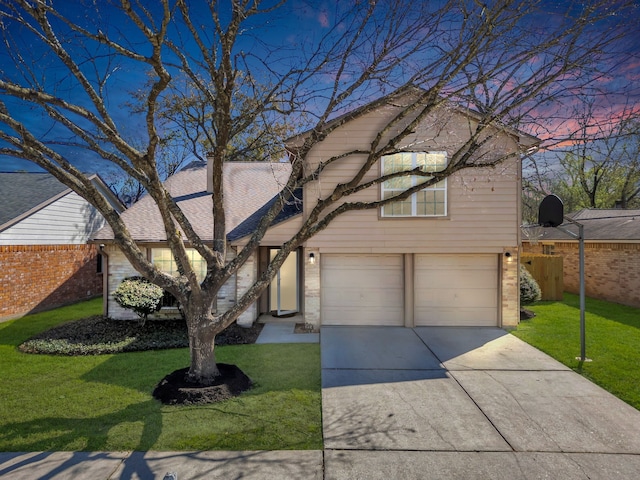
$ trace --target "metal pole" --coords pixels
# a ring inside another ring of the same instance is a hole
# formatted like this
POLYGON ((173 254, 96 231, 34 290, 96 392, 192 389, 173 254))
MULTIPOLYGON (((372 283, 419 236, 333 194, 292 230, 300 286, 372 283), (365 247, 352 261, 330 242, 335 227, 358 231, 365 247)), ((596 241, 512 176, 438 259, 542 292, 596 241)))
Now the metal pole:
POLYGON ((583 225, 566 216, 563 218, 570 223, 578 227, 578 233, 577 235, 561 225, 556 226, 556 228, 579 240, 579 275, 580 317, 580 336, 581 350, 580 357, 575 358, 583 362, 587 362, 591 361, 586 356, 586 339, 585 308, 585 277, 584 230, 583 225))
POLYGON ((580 330, 581 352, 580 360, 584 362, 586 359, 586 336, 585 332, 586 328, 585 323, 585 270, 584 247, 583 225, 579 223, 579 266, 580 284, 579 288, 580 300, 580 330))

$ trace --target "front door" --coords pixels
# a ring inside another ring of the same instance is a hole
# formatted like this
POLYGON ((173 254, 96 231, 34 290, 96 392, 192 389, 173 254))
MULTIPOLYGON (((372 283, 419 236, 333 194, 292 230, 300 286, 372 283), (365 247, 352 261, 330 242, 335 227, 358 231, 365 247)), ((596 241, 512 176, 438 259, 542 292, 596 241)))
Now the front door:
MULTIPOLYGON (((270 310, 274 312, 278 315, 284 315, 299 312, 298 297, 299 299, 298 290, 298 251, 292 251, 289 255, 270 284, 270 310)), ((277 254, 279 249, 270 249, 270 262, 277 254)))

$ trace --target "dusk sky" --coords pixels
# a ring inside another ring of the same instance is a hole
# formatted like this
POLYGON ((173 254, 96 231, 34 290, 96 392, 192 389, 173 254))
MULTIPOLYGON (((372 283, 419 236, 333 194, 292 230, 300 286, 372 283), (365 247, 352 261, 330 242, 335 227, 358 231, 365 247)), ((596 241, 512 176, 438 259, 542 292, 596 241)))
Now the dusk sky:
MULTIPOLYGON (((289 68, 300 63, 301 53, 307 51, 328 33, 339 34, 341 27, 337 22, 340 9, 344 9, 345 2, 322 2, 293 0, 272 14, 244 26, 238 49, 262 59, 274 57, 273 69, 289 68), (278 51, 271 50, 270 45, 278 45, 278 51)), ((622 112, 640 111, 640 27, 636 35, 620 45, 620 49, 634 54, 622 63, 602 66, 608 71, 592 86, 602 91, 595 96, 596 114, 603 121, 615 120, 622 112)), ((116 107, 114 118, 134 130, 139 127, 123 106, 129 97, 129 92, 145 81, 145 73, 138 68, 130 68, 126 63, 114 67, 112 76, 106 84, 110 103, 116 107)), ((9 26, 7 32, 23 44, 32 48, 33 58, 24 60, 31 65, 34 75, 39 75, 49 83, 58 82, 58 92, 65 90, 67 73, 58 68, 51 68, 47 59, 38 52, 38 47, 32 47, 32 40, 25 30, 9 26)), ((87 19, 83 10, 78 7, 79 2, 57 2, 65 9, 64 13, 86 21, 99 23, 103 29, 108 24, 107 33, 118 38, 127 38, 132 45, 138 41, 132 30, 120 22, 115 12, 106 7, 101 7, 100 18, 87 19)), ((550 114, 546 127, 561 136, 575 127, 575 123, 569 118, 553 118, 550 114)), ((12 75, 19 57, 4 49, 0 53, 0 76, 12 75)), ((22 170, 37 170, 33 164, 23 161, 0 157, 0 171, 22 170)), ((545 21, 552 23, 555 14, 570 2, 549 1, 547 15, 540 21, 543 29, 545 21)), ((91 170, 95 165, 95 161, 87 162, 83 152, 71 160, 86 170, 91 170)), ((563 113, 571 112, 570 96, 563 99, 563 113)), ((21 112, 23 120, 28 124, 29 112, 21 112)), ((575 91, 576 105, 578 96, 593 92, 575 91)), ((533 132, 543 137, 548 136, 549 132, 533 132)), ((206 19, 207 9, 202 7, 201 15, 206 19)), ((41 119, 35 116, 30 121, 38 123, 41 119)), ((640 26, 640 17, 636 22, 640 26)), ((611 3, 607 0, 603 4, 611 3)))

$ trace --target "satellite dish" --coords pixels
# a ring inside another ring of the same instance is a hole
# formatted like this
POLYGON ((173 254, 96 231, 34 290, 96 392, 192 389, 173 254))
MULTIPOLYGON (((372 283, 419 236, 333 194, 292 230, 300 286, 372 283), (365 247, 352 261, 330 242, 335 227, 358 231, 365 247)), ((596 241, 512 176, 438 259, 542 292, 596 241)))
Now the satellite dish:
POLYGON ((562 224, 564 220, 564 210, 563 203, 558 196, 552 194, 545 197, 540 204, 538 220, 539 224, 545 227, 556 227, 562 224))

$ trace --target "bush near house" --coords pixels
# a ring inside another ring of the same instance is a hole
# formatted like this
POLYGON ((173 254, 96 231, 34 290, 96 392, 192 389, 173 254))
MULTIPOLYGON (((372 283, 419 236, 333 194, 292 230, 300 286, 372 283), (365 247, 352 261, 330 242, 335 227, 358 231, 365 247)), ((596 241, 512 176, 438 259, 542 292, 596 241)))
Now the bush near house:
POLYGON ((524 266, 520 265, 520 301, 521 305, 529 305, 541 300, 541 290, 537 282, 524 266))
POLYGON ((117 303, 124 308, 132 310, 140 317, 142 326, 146 322, 148 315, 159 310, 161 306, 161 302, 164 292, 161 288, 151 283, 142 277, 137 276, 125 278, 114 292, 114 298, 117 303))

